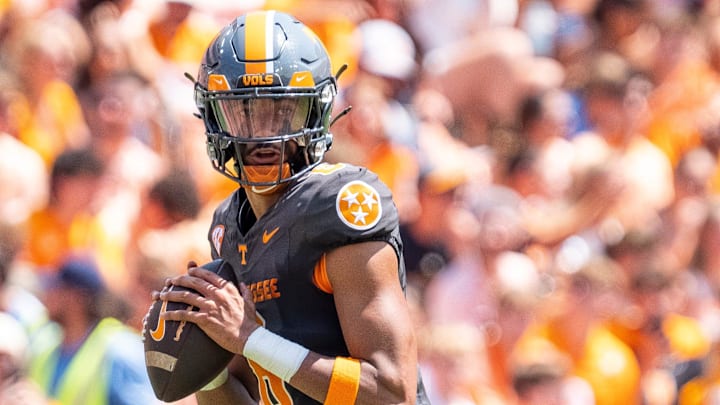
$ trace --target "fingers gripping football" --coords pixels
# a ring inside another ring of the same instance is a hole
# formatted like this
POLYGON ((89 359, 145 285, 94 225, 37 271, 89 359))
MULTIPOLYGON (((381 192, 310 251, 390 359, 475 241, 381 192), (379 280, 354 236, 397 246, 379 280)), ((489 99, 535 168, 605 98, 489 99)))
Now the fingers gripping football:
POLYGON ((258 326, 255 320, 255 307, 248 289, 244 284, 240 284, 240 290, 231 282, 212 272, 199 267, 189 268, 187 275, 179 276, 170 280, 171 285, 186 288, 178 290, 171 288, 158 294, 161 301, 172 301, 187 304, 187 309, 179 309, 161 312, 162 318, 168 320, 195 322, 211 339, 227 350, 236 353, 241 353, 248 336, 258 326))
POLYGON ((162 291, 155 291, 152 295, 154 300, 144 320, 143 337, 147 370, 156 397, 166 402, 172 402, 191 394, 204 386, 212 380, 223 370, 235 355, 220 344, 216 335, 211 337, 199 324, 192 323, 198 320, 211 330, 215 330, 214 323, 223 322, 230 317, 225 309, 232 300, 227 297, 239 296, 237 289, 234 285, 235 276, 231 265, 221 259, 202 265, 203 270, 199 276, 188 275, 168 280, 162 291))

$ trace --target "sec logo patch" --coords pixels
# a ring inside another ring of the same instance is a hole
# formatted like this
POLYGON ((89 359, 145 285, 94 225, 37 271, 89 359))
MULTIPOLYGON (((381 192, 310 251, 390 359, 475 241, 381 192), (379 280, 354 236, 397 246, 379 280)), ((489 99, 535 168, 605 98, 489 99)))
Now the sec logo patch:
POLYGON ((337 195, 336 204, 336 210, 339 217, 345 224, 351 228, 358 230, 366 230, 371 228, 378 223, 382 215, 382 207, 380 203, 380 195, 373 187, 362 181, 353 181, 343 186, 337 195))

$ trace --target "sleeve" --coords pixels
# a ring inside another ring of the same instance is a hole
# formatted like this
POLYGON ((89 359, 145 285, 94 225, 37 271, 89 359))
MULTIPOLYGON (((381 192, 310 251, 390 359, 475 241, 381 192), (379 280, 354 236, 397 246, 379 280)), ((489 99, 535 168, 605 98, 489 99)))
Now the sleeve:
POLYGON ((398 213, 389 188, 373 173, 364 168, 349 166, 330 173, 313 174, 307 179, 309 183, 307 193, 313 197, 304 205, 305 209, 303 214, 305 225, 298 232, 306 241, 327 251, 342 245, 367 241, 390 241, 398 227, 398 213))
POLYGON ((237 192, 226 199, 215 209, 208 233, 208 239, 210 246, 211 257, 213 260, 217 259, 221 256, 220 253, 226 230, 224 225, 227 223, 233 223, 226 220, 232 211, 232 208, 236 205, 235 201, 237 200, 237 192))

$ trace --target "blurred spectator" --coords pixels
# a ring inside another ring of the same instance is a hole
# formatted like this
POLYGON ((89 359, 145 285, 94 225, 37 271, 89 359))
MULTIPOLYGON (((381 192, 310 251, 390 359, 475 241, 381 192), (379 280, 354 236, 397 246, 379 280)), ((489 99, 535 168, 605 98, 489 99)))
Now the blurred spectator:
MULTIPOLYGON (((522 289, 521 285, 533 282, 537 276, 537 271, 533 263, 520 252, 527 240, 527 234, 522 227, 519 211, 519 198, 512 190, 499 187, 485 187, 468 198, 468 207, 448 207, 445 216, 451 231, 446 237, 450 240, 450 256, 447 263, 426 287, 426 311, 431 322, 437 323, 465 321, 482 328, 496 320, 497 300, 496 291, 499 291, 502 281, 498 280, 502 273, 512 269, 518 289, 522 289)), ((531 295, 532 291, 524 291, 531 295)))
MULTIPOLYGON (((573 145, 575 157, 570 173, 570 183, 565 191, 558 195, 552 195, 550 188, 542 187, 542 168, 536 151, 530 149, 522 150, 509 161, 503 182, 522 195, 521 211, 524 225, 536 246, 547 249, 554 250, 564 241, 574 236, 580 236, 589 239, 589 243, 595 245, 598 232, 606 215, 619 198, 623 185, 621 179, 605 165, 596 162, 598 157, 586 158, 585 153, 576 149, 586 149, 587 146, 578 147, 573 145), (577 165, 578 160, 583 163, 577 165)), ((595 143, 592 147, 592 154, 602 154, 606 149, 601 143, 595 143)), ((594 246, 601 251, 601 247, 594 246)))
POLYGON ((446 216, 455 236, 451 240, 452 255, 450 260, 426 286, 425 309, 429 322, 435 325, 458 322, 467 323, 477 328, 484 334, 490 365, 487 383, 498 395, 506 400, 514 398, 510 378, 510 357, 518 340, 532 320, 534 308, 539 302, 541 291, 541 276, 535 263, 523 251, 528 235, 523 228, 519 210, 520 198, 512 189, 496 186, 488 186, 473 193, 471 188, 467 189, 466 207, 448 210, 446 216))
POLYGON ((119 15, 120 11, 110 2, 105 2, 91 9, 87 17, 85 25, 91 46, 91 51, 87 63, 83 65, 78 74, 78 79, 75 87, 80 99, 88 97, 86 93, 92 91, 94 85, 121 72, 131 70, 128 45, 123 35, 123 29, 119 15))
POLYGON ((529 153, 536 154, 537 173, 540 177, 537 187, 549 196, 555 198, 561 198, 573 182, 573 168, 575 156, 572 144, 569 140, 570 128, 575 117, 570 96, 567 92, 558 88, 545 91, 538 94, 531 94, 520 104, 518 120, 524 147, 530 149, 529 153))
POLYGON ((720 364, 718 357, 719 353, 716 341, 705 359, 702 375, 695 378, 690 381, 681 388, 678 397, 677 405, 699 405, 716 403, 720 398, 720 364))
POLYGON ((423 285, 446 265, 451 256, 450 224, 445 218, 446 214, 453 206, 457 200, 456 194, 466 181, 464 173, 447 168, 436 168, 420 175, 418 187, 418 201, 419 205, 417 215, 409 221, 401 223, 400 230, 404 248, 404 255, 409 283, 417 282, 423 285))
POLYGON ((146 372, 140 335, 124 326, 121 320, 106 314, 118 312, 117 303, 107 289, 93 260, 78 256, 69 258, 62 263, 44 289, 44 300, 51 320, 58 324, 44 328, 33 347, 30 376, 51 397, 62 403, 152 404, 157 403, 146 372))
POLYGON ((65 12, 57 11, 20 25, 10 41, 4 44, 2 52, 19 86, 19 96, 14 100, 12 107, 18 127, 18 138, 40 154, 49 167, 54 159, 66 148, 77 148, 87 145, 88 135, 86 124, 73 86, 77 69, 86 61, 88 52, 87 35, 78 21, 65 12))
POLYGON ((16 138, 17 133, 14 121, 14 114, 10 107, 18 93, 11 87, 10 78, 0 73, 0 186, 0 221, 20 224, 27 220, 31 213, 45 205, 47 201, 47 169, 41 156, 34 150, 16 138))
POLYGON ((652 24, 649 19, 650 13, 649 7, 652 2, 644 0, 598 0, 591 14, 596 31, 595 38, 597 42, 595 48, 602 51, 612 51, 620 53, 623 57, 629 59, 634 67, 646 66, 649 60, 653 43, 656 38, 653 34, 652 24))
POLYGON ((27 378, 27 356, 29 341, 23 328, 15 319, 3 312, 0 312, 0 348, 0 404, 7 405, 51 405, 41 391, 32 381, 27 378))
POLYGON ((709 188, 710 180, 716 165, 715 159, 709 151, 703 148, 696 148, 683 154, 674 171, 674 183, 675 197, 670 205, 664 210, 660 212, 661 225, 659 246, 657 254, 671 267, 681 270, 690 269, 692 260, 700 242, 702 226, 706 223, 711 204, 709 188))
MULTIPOLYGON (((201 204, 194 178, 185 172, 176 170, 165 175, 159 179, 144 193, 139 213, 131 227, 128 237, 128 244, 124 247, 127 278, 132 279, 143 276, 136 274, 141 271, 143 258, 150 253, 147 239, 153 239, 164 238, 168 241, 177 239, 171 237, 173 228, 185 221, 191 221, 197 218, 201 209, 201 204)), ((177 245, 187 249, 188 240, 197 239, 188 235, 185 242, 178 240, 177 245)), ((185 259, 187 255, 177 251, 178 255, 177 261, 185 259)), ((127 283, 131 286, 134 284, 132 280, 127 283)), ((168 253, 168 249, 164 249, 164 253, 168 253)))
POLYGON ((689 16, 661 20, 656 23, 658 40, 653 47, 653 57, 646 73, 655 85, 648 97, 648 105, 650 116, 647 125, 647 137, 660 148, 668 157, 672 165, 676 166, 684 154, 698 147, 701 143, 702 117, 703 111, 720 89, 720 78, 717 71, 710 63, 708 45, 709 40, 702 37, 702 23, 697 23, 689 16))
POLYGON ((460 41, 486 29, 498 26, 513 26, 516 22, 521 1, 513 0, 493 0, 471 1, 455 0, 449 1, 429 0, 415 4, 408 14, 408 23, 411 31, 418 40, 422 54, 424 54, 445 45, 460 41), (444 30, 437 30, 437 26, 443 26, 444 30))
POLYGON ((518 345, 515 356, 529 356, 536 358, 541 354, 536 351, 548 344, 570 358, 570 375, 579 378, 591 387, 595 405, 640 403, 641 395, 641 372, 637 358, 629 346, 612 333, 609 327, 609 317, 618 312, 623 292, 623 276, 613 262, 602 256, 590 260, 574 272, 567 273, 560 271, 556 274, 555 290, 543 305, 538 323, 530 326, 518 345), (610 359, 613 366, 607 366, 610 359))
POLYGON ((610 153, 603 165, 609 168, 623 186, 617 201, 606 215, 606 219, 615 222, 625 231, 636 228, 646 227, 657 220, 659 212, 667 207, 674 197, 673 180, 673 167, 668 157, 641 132, 643 123, 647 113, 645 99, 647 95, 647 81, 635 76, 628 62, 616 53, 600 53, 594 59, 593 70, 584 88, 584 97, 590 131, 577 137, 593 137, 607 146, 610 153))
POLYGON ((182 76, 182 71, 195 71, 202 57, 203 50, 212 39, 221 25, 206 10, 216 3, 187 0, 162 0, 151 2, 131 2, 129 6, 121 10, 119 19, 120 25, 118 34, 126 45, 131 66, 146 79, 152 82, 164 80, 163 76, 171 72, 175 75, 182 76))
MULTIPOLYGON (((512 371, 512 380, 513 388, 517 396, 517 405, 533 405, 537 404, 552 405, 567 405, 575 403, 581 403, 581 400, 575 398, 571 400, 567 398, 566 390, 565 386, 566 382, 566 365, 559 361, 554 363, 549 359, 541 362, 519 365, 512 371)), ((549 358, 553 356, 546 356, 549 358)))
POLYGON ((496 27, 478 33, 435 50, 423 59, 423 78, 436 89, 446 96, 453 106, 455 120, 450 130, 470 146, 488 145, 496 148, 504 146, 493 138, 496 130, 513 125, 520 104, 529 94, 560 86, 565 78, 564 68, 552 58, 535 56, 528 35, 519 29, 508 27, 496 27))
POLYGON ((352 87, 345 91, 345 102, 352 107, 352 113, 338 121, 333 128, 335 133, 342 142, 328 154, 328 160, 358 164, 363 164, 378 175, 381 180, 393 191, 401 218, 405 219, 417 209, 417 180, 419 173, 419 167, 414 149, 394 139, 388 123, 393 121, 396 116, 391 106, 392 100, 384 93, 379 79, 372 79, 365 77, 355 81, 352 87))
MULTIPOLYGON (((164 174, 169 163, 149 145, 156 136, 165 137, 156 121, 161 107, 159 98, 148 82, 134 72, 122 72, 115 74, 103 81, 94 84, 87 98, 83 99, 83 106, 92 135, 91 146, 105 167, 105 181, 102 186, 98 216, 101 225, 114 245, 125 246, 131 231, 130 227, 139 214, 142 197, 156 180, 164 174)), ((122 251, 107 255, 100 269, 110 274, 115 282, 113 287, 121 286, 126 287, 129 277, 124 270, 124 256, 122 251)))
POLYGON ((388 122, 388 133, 395 141, 414 146, 414 118, 412 112, 408 110, 417 76, 419 72, 418 57, 413 39, 401 25, 393 22, 381 19, 370 19, 362 22, 357 26, 356 34, 359 38, 360 45, 356 81, 361 81, 368 78, 379 79, 383 92, 388 98, 394 119, 388 122))
POLYGON ((31 338, 34 332, 46 323, 47 319, 45 308, 30 288, 34 288, 33 280, 28 280, 28 269, 18 262, 18 254, 22 246, 22 232, 18 226, 0 221, 0 312, 10 315, 23 327, 26 334, 31 338))
POLYGON ((644 379, 643 384, 643 396, 651 403, 666 403, 670 404, 684 384, 702 373, 702 358, 709 353, 710 341, 697 320, 684 312, 689 298, 683 296, 682 289, 679 283, 681 279, 675 271, 649 264, 645 269, 637 271, 630 279, 630 306, 622 323, 616 333, 631 346, 637 355, 644 379), (664 398, 663 402, 658 402, 659 398, 664 398))
POLYGON ((194 64, 201 60, 204 49, 214 36, 217 28, 216 24, 206 15, 195 11, 195 6, 199 2, 190 0, 168 0, 162 2, 162 9, 149 21, 148 31, 153 48, 165 59, 172 62, 194 64))
POLYGON ((22 259, 30 263, 39 274, 48 274, 53 272, 70 251, 79 250, 91 251, 97 248, 103 239, 101 230, 95 220, 98 193, 103 178, 104 164, 90 149, 81 149, 62 152, 53 163, 49 181, 49 201, 45 207, 33 213, 26 225, 26 239, 22 255, 22 259))
POLYGON ((483 405, 503 404, 502 397, 492 389, 489 383, 489 377, 490 371, 482 331, 470 324, 461 322, 455 323, 450 323, 431 325, 429 330, 425 331, 419 344, 426 357, 422 365, 429 399, 434 403, 452 405, 468 405, 472 404, 483 405))

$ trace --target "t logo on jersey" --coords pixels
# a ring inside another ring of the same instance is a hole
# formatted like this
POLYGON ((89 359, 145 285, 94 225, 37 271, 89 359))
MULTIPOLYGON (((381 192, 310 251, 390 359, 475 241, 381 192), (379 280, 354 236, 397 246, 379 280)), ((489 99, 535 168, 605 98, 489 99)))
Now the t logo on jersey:
POLYGON ((351 228, 358 230, 366 230, 371 228, 377 224, 381 218, 382 214, 382 208, 379 194, 373 187, 362 181, 352 181, 341 188, 337 195, 336 204, 336 211, 341 221, 351 228))

